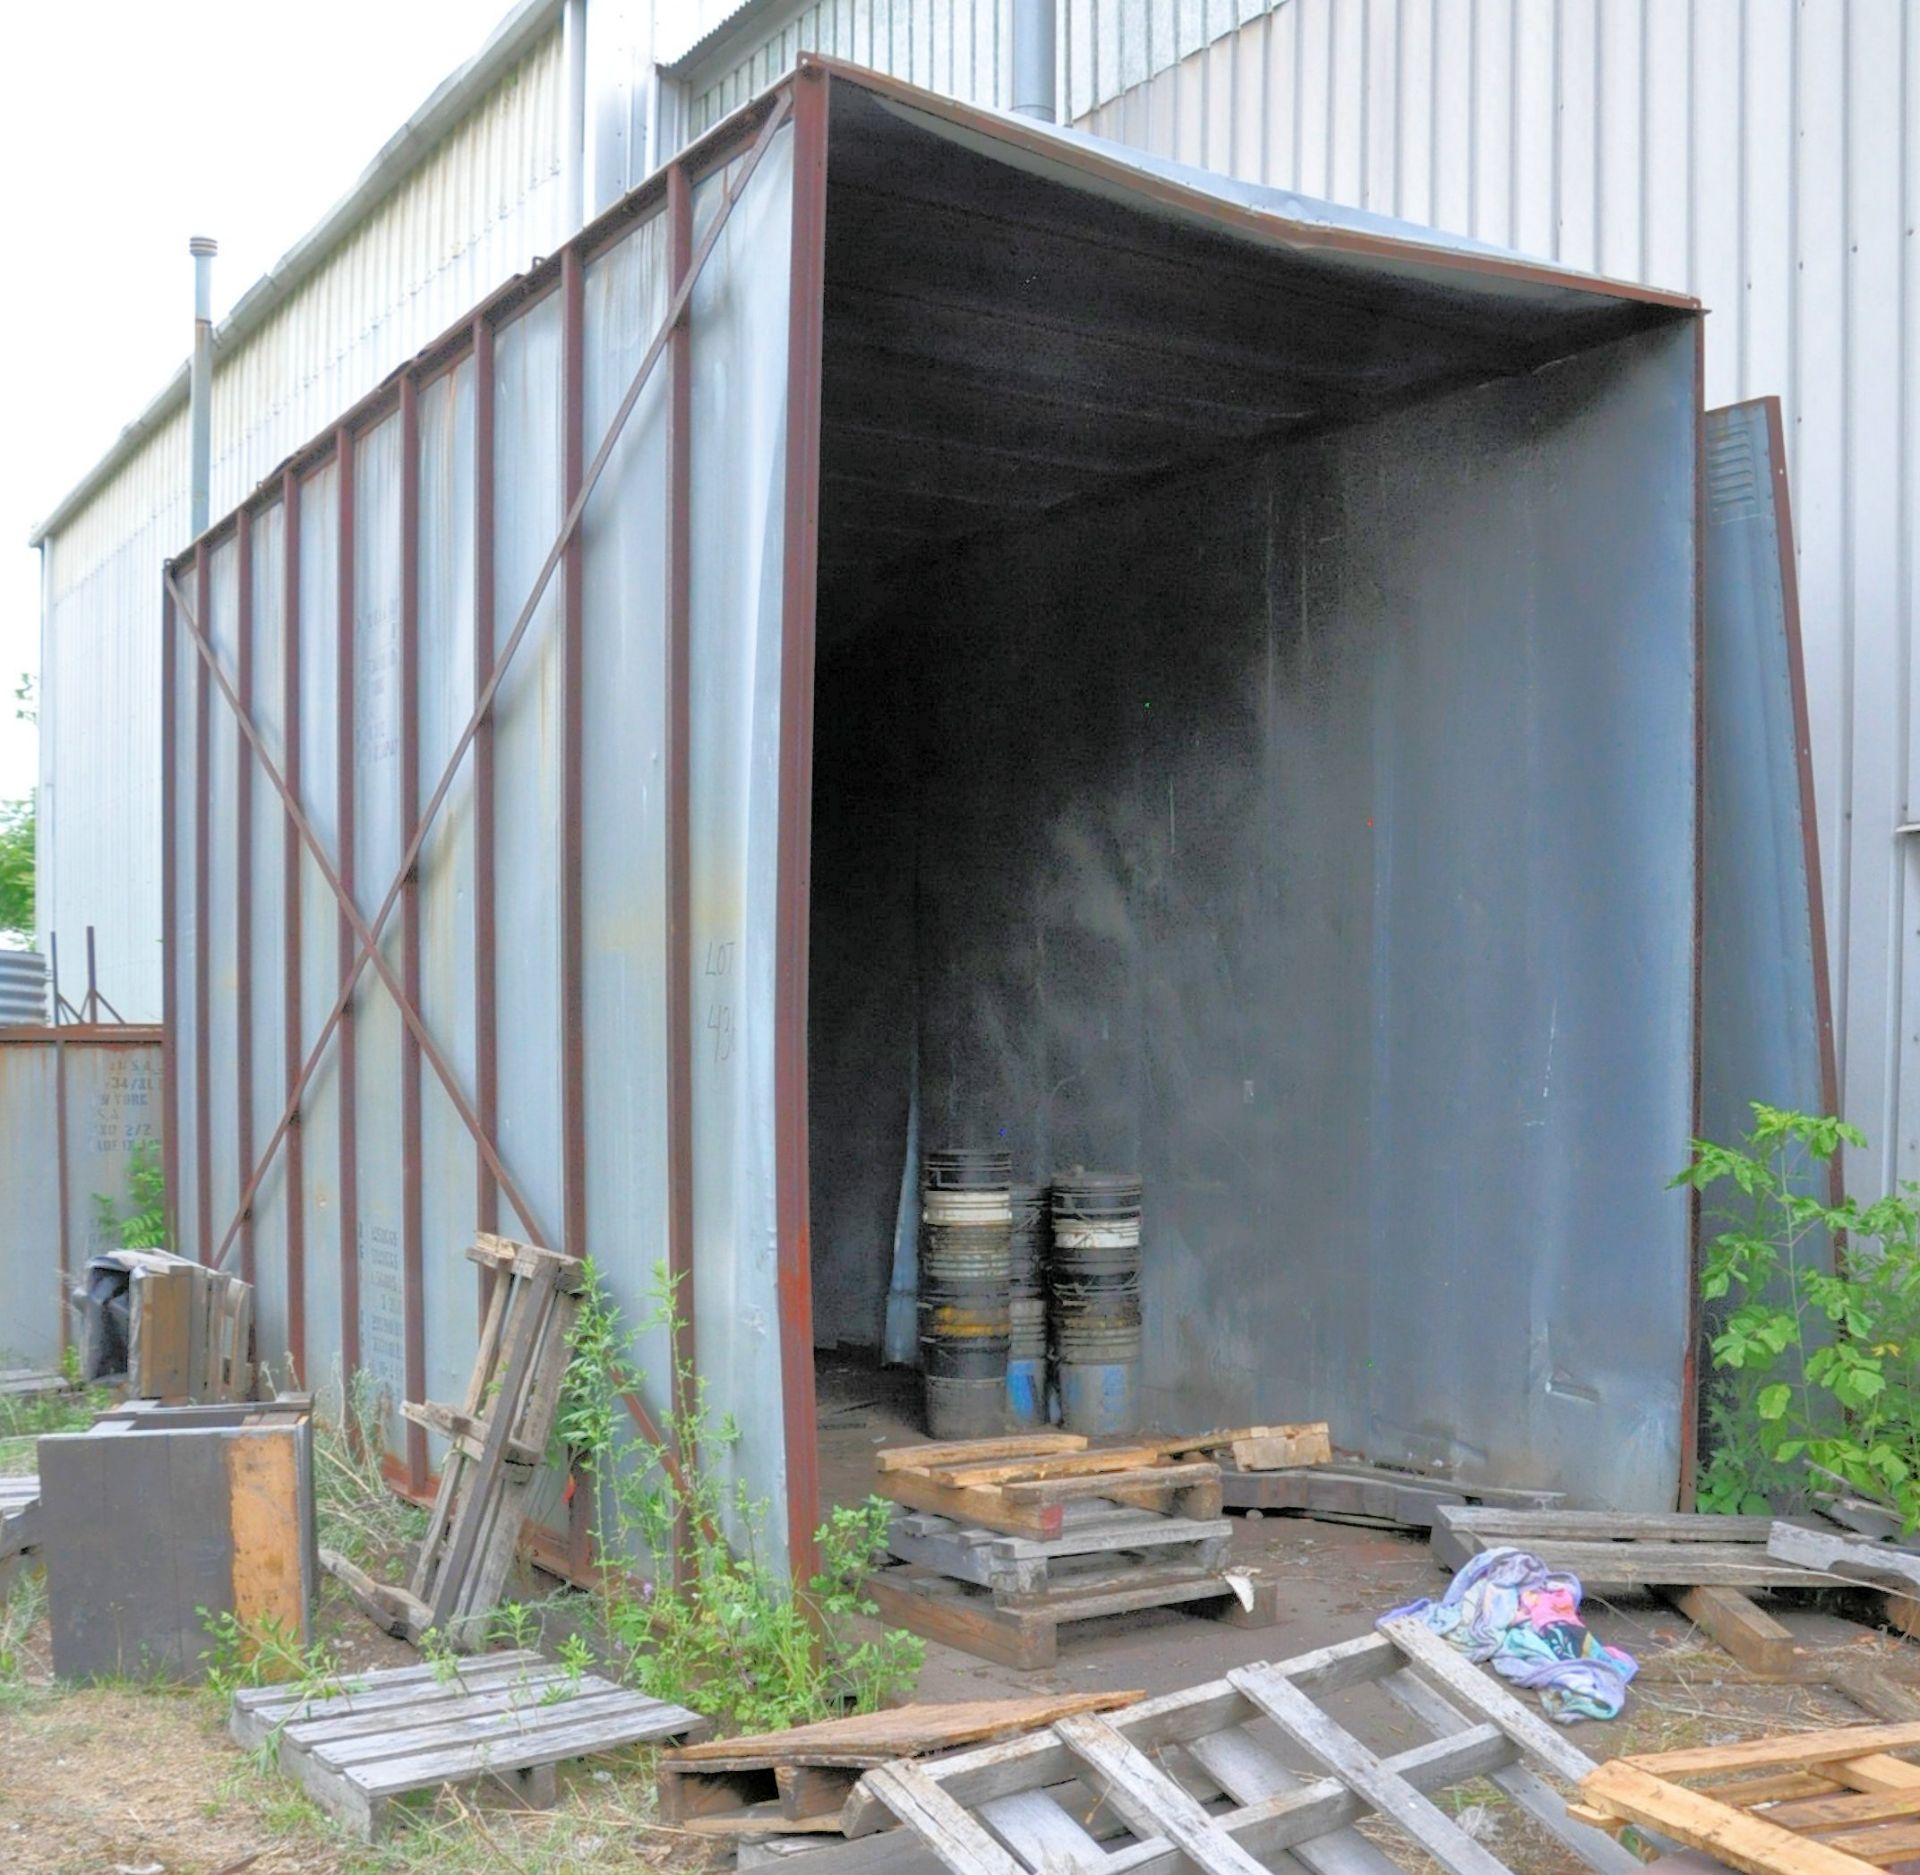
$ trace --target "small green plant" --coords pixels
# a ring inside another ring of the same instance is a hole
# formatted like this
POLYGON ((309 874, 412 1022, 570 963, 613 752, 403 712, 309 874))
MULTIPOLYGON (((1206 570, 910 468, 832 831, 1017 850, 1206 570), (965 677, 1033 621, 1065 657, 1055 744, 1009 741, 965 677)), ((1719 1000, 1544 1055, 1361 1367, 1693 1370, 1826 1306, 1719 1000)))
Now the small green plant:
POLYGON ((0 1707, 26 1697, 29 1691, 26 1641, 44 1611, 46 1603, 43 1573, 35 1568, 19 1569, 0 1604, 0 1707))
POLYGON ((93 1202, 101 1234, 115 1241, 121 1249, 168 1249, 166 1238, 166 1197, 164 1172, 157 1145, 148 1139, 136 1142, 129 1151, 126 1170, 128 1198, 125 1210, 113 1196, 95 1192, 93 1202))
POLYGON ((859 1594, 861 1581, 884 1551, 888 1508, 879 1502, 835 1510, 816 1535, 821 1567, 803 1587, 795 1587, 762 1557, 767 1505, 724 1474, 740 1433, 730 1418, 710 1410, 703 1381, 686 1366, 679 1373, 662 1445, 631 1435, 621 1397, 639 1386, 631 1352, 639 1333, 658 1332, 675 1346, 676 1303, 671 1278, 657 1270, 646 1321, 629 1331, 590 1262, 587 1289, 571 1338, 571 1356, 555 1436, 591 1476, 605 1641, 618 1675, 652 1696, 689 1704, 729 1727, 774 1728, 881 1705, 915 1679, 925 1650, 916 1638, 892 1630, 861 1638, 853 1619, 878 1612, 859 1594), (636 1555, 650 1573, 636 1584, 628 1573, 636 1555))
POLYGON ((448 1636, 436 1627, 429 1627, 420 1635, 419 1650, 437 1685, 446 1686, 459 1679, 461 1668, 461 1655, 448 1636))
POLYGON ((302 1643, 296 1629, 270 1616, 248 1623, 231 1610, 214 1612, 202 1607, 197 1610, 210 1643, 201 1653, 209 1688, 224 1701, 243 1688, 289 1684, 305 1692, 333 1692, 351 1690, 341 1674, 338 1651, 324 1642, 302 1643))
POLYGON ((380 1580, 403 1562, 425 1533, 427 1512, 394 1494, 381 1469, 391 1404, 386 1387, 362 1369, 344 1377, 336 1367, 331 1385, 319 1396, 327 1405, 314 1419, 314 1479, 316 1516, 321 1546, 339 1552, 380 1580))
POLYGON ((1699 1481, 1697 1501, 1704 1510, 1757 1513, 1791 1507, 1804 1496, 1807 1466, 1896 1512, 1906 1532, 1920 1529, 1920 1208, 1911 1183, 1865 1207, 1849 1198, 1834 1206, 1815 1194, 1841 1145, 1866 1146, 1865 1135, 1836 1118, 1812 1116, 1753 1103, 1754 1127, 1736 1147, 1695 1140, 1692 1164, 1675 1180, 1728 1198, 1715 1220, 1724 1226, 1705 1247, 1700 1282, 1713 1326, 1709 1348, 1718 1383, 1706 1407, 1713 1449, 1699 1481), (1833 1245, 1834 1267, 1814 1251, 1822 1242, 1833 1245))

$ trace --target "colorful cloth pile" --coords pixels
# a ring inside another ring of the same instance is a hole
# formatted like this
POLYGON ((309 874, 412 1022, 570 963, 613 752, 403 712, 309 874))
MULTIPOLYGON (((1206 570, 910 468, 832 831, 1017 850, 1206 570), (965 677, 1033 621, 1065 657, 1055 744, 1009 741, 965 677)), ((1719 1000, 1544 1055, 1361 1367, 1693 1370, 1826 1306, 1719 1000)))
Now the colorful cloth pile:
POLYGON ((1581 1618, 1582 1585, 1576 1575, 1549 1570, 1537 1555, 1506 1546, 1481 1552, 1458 1572, 1441 1601, 1422 1600, 1392 1611, 1382 1621, 1415 1614, 1474 1661, 1491 1662, 1498 1675, 1539 1692, 1548 1715, 1561 1724, 1584 1718, 1613 1719, 1624 1706, 1627 1684, 1637 1670, 1637 1662, 1623 1650, 1600 1643, 1581 1618))

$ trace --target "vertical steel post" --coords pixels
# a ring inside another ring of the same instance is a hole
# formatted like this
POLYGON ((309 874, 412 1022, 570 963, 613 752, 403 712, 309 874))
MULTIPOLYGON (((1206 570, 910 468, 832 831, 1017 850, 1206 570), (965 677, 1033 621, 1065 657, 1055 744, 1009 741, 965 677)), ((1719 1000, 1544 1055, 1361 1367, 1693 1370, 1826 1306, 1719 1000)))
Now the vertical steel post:
POLYGON ((177 827, 179 702, 178 631, 170 577, 163 582, 161 650, 162 837, 161 854, 162 882, 162 1161, 165 1186, 165 1234, 168 1248, 179 1249, 181 1222, 178 1211, 180 1184, 180 1129, 178 1067, 180 1040, 178 1000, 178 850, 177 827))
MULTIPOLYGON (((419 818, 419 480, 420 450, 417 385, 410 371, 400 381, 401 471, 400 494, 400 825, 411 833, 419 818)), ((417 1401, 426 1399, 423 1254, 422 1069, 420 1046, 411 1029, 403 1024, 401 1039, 403 1372, 407 1397, 417 1401)), ((421 918, 417 861, 403 885, 400 906, 403 950, 402 979, 407 1002, 417 1010, 422 999, 421 918)), ((425 1430, 409 1421, 406 1436, 407 1484, 416 1493, 424 1491, 429 1470, 425 1430)))
MULTIPOLYGON (((336 579, 337 664, 335 697, 337 837, 336 871, 348 896, 354 892, 356 827, 354 774, 356 711, 354 640, 355 586, 355 466, 353 433, 343 425, 336 433, 338 532, 336 579)), ((344 1381, 350 1383, 360 1364, 357 1145, 357 1039, 354 1007, 349 1003, 339 1023, 338 1207, 340 1242, 341 1355, 344 1381)), ((356 957, 352 926, 343 909, 336 914, 338 983, 345 985, 356 957)))
POLYGON ((67 1296, 73 1284, 69 1192, 68 1087, 64 1038, 63 1007, 60 987, 57 933, 48 933, 52 1027, 54 1032, 57 1211, 57 1251, 60 1277, 55 1287, 60 1319, 60 1346, 63 1363, 71 1340, 67 1296))
POLYGON ((194 337, 189 383, 190 481, 190 528, 196 542, 207 529, 210 518, 211 399, 213 368, 213 329, 211 307, 211 267, 218 245, 211 237, 195 236, 188 242, 195 270, 195 306, 194 337))
MULTIPOLYGON (((237 722, 234 729, 236 765, 234 897, 236 1038, 236 1130, 241 1178, 253 1163, 253 1035, 252 932, 253 756, 244 730, 237 722)), ((238 516, 236 542, 237 687, 244 712, 253 715, 252 512, 244 507, 238 516)), ((240 1275, 249 1285, 256 1282, 254 1221, 250 1207, 240 1233, 240 1275)))
MULTIPOLYGON (((300 482, 290 467, 282 473, 283 615, 282 675, 284 778, 290 794, 298 800, 301 784, 300 482)), ((300 880, 301 846, 293 818, 283 805, 282 912, 284 938, 282 981, 286 1098, 293 1096, 303 1054, 303 971, 300 880)), ((304 1177, 304 1134, 297 1115, 285 1137, 283 1191, 285 1214, 287 1339, 295 1386, 307 1386, 304 1177)))
MULTIPOLYGON (((208 1014, 210 989, 210 807, 211 679, 204 660, 196 669, 196 789, 194 834, 195 974, 195 1132, 197 1200, 195 1261, 206 1261, 211 1252, 212 1220, 211 1161, 211 1052, 208 1014)), ((196 583, 195 609, 203 631, 209 630, 210 558, 203 543, 195 549, 196 583)))
POLYGON ((807 1017, 813 701, 829 80, 819 69, 801 66, 792 83, 794 136, 784 507, 776 911, 775 1040, 775 1115, 777 1254, 783 1420, 787 1465, 789 1558, 795 1580, 805 1581, 817 1568, 813 1534, 818 1520, 818 1456, 814 1386, 810 1243, 806 1030, 807 1017))
MULTIPOLYGON (((682 1424, 692 1404, 690 1383, 696 1357, 696 1291, 693 1252, 694 1206, 692 1082, 692 982, 690 800, 691 596, 691 300, 668 342, 665 736, 666 987, 667 1095, 665 1114, 668 1174, 667 1259, 675 1306, 671 1351, 670 1410, 682 1424)), ((691 183, 684 164, 674 163, 666 174, 670 289, 676 292, 685 280, 693 249, 691 183)), ((683 1515, 676 1533, 675 1564, 685 1556, 691 1532, 683 1515)), ((683 1467, 692 1455, 680 1452, 683 1467)))
MULTIPOLYGON (((496 963, 495 723, 491 708, 477 725, 474 737, 474 989, 475 1109, 482 1131, 491 1139, 498 1133, 498 1091, 496 963)), ((493 674, 497 631, 494 550, 495 395, 493 327, 484 315, 477 315, 473 327, 475 488, 473 684, 477 700, 493 674)), ((481 1153, 476 1149, 476 1228, 482 1232, 498 1231, 499 1187, 481 1153)), ((479 1303, 482 1319, 490 1299, 491 1274, 481 1270, 479 1303)))
POLYGON ((89 1025, 98 1023, 100 998, 98 988, 95 931, 95 926, 89 922, 85 928, 87 987, 84 1019, 89 1025))
MULTIPOLYGON (((584 963, 584 715, 583 520, 568 539, 561 569, 562 685, 561 968, 563 1175, 563 1235, 566 1252, 577 1257, 587 1254, 584 963)), ((561 276, 563 331, 562 387, 563 405, 562 507, 569 512, 579 494, 584 474, 584 281, 580 250, 576 242, 563 250, 561 276)), ((591 1566, 590 1482, 577 1473, 568 1501, 569 1554, 577 1569, 591 1566)))

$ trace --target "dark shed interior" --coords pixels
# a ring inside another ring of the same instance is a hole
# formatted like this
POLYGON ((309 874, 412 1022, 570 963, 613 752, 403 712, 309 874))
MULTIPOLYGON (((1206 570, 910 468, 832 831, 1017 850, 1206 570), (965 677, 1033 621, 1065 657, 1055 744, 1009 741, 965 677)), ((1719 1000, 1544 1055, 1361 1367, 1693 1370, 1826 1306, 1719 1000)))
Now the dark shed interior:
POLYGON ((1337 252, 1275 222, 1209 220, 1146 171, 1128 187, 838 84, 829 150, 808 1042, 815 1326, 822 1345, 881 1346, 909 1146, 1005 1142, 1020 1178, 1075 1164, 1139 1170, 1146 1180, 1144 1401, 1166 1426, 1326 1416, 1338 1445, 1644 1508, 1672 1503, 1683 1441, 1689 1245, 1684 1201, 1663 1189, 1688 1137, 1693 1091, 1696 330, 1691 314, 1395 246, 1337 252))

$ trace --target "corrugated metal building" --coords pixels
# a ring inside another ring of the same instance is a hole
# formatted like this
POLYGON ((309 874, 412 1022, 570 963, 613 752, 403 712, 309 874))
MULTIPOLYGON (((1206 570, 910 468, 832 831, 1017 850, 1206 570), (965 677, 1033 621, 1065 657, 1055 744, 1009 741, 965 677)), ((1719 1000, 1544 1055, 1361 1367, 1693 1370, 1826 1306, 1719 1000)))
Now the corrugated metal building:
MULTIPOLYGON (((1920 361, 1915 220, 1920 197, 1920 18, 1893 0, 1061 0, 1057 70, 1062 115, 1101 134, 1189 162, 1537 252, 1569 265, 1690 290, 1709 304, 1708 402, 1781 394, 1793 477, 1844 1107, 1876 1140, 1862 1184, 1920 1172, 1920 910, 1908 824, 1915 818, 1912 628, 1920 597, 1920 361)), ((560 4, 523 4, 450 94, 457 108, 378 172, 384 190, 296 249, 311 270, 261 287, 229 322, 216 390, 215 512, 233 503, 300 437, 373 384, 450 316, 562 233, 565 77, 560 4)), ((157 561, 185 538, 184 380, 48 523, 43 634, 43 931, 100 927, 103 983, 133 1016, 159 1012, 157 561)), ((589 198, 595 207, 812 47, 986 104, 1009 102, 1013 0, 709 0, 671 13, 701 40, 681 51, 645 0, 591 0, 587 41, 589 198)))

